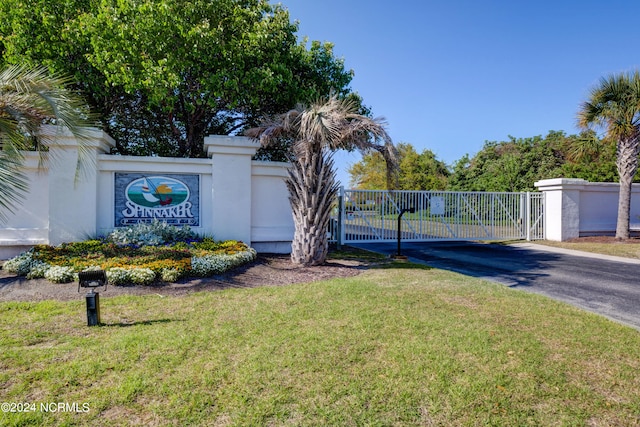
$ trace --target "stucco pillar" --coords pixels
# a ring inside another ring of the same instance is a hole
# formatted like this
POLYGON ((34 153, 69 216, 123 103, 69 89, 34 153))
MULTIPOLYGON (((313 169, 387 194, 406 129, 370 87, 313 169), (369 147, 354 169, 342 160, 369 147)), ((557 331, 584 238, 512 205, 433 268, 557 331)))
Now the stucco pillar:
POLYGON ((251 245, 252 207, 252 158, 258 148, 258 143, 247 137, 213 136, 205 137, 204 146, 212 160, 212 227, 214 240, 239 240, 251 245))
POLYGON ((533 184, 541 191, 545 193, 545 240, 562 241, 580 237, 580 194, 588 182, 582 179, 576 179, 558 178, 539 181, 533 184))
POLYGON ((49 148, 49 213, 48 236, 49 244, 56 245, 65 242, 80 241, 96 235, 97 201, 97 158, 99 154, 108 152, 115 144, 113 139, 99 129, 89 130, 89 140, 84 143, 85 148, 80 157, 82 168, 78 170, 79 153, 78 148, 78 142, 73 134, 66 128, 54 126, 43 126, 41 133, 44 142, 49 148))

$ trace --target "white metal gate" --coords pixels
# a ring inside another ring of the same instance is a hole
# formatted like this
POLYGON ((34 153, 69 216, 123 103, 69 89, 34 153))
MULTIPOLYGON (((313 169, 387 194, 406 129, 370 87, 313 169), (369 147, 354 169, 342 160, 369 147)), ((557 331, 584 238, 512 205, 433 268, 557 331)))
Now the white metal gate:
POLYGON ((401 237, 403 241, 466 240, 535 240, 544 238, 544 193, 511 193, 424 191, 391 191, 349 190, 341 189, 338 203, 337 216, 333 224, 332 234, 335 240, 347 243, 378 241, 395 241, 398 236, 398 217, 403 210, 414 210, 403 212, 401 219, 401 237))

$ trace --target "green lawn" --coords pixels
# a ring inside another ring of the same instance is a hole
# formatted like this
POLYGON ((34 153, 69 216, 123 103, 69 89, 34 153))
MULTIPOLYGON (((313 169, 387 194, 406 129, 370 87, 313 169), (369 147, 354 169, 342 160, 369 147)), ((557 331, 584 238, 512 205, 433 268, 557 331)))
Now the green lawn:
POLYGON ((0 303, 0 402, 36 403, 35 413, 0 413, 0 425, 178 425, 292 425, 340 426, 381 425, 614 426, 640 425, 640 334, 635 330, 546 298, 448 272, 405 264, 402 268, 371 269, 356 277, 308 284, 200 293, 184 297, 115 297, 102 299, 102 319, 106 326, 87 328, 84 302, 0 303), (43 412, 40 403, 77 403, 78 412, 43 412))
POLYGON ((534 241, 533 243, 562 248, 588 252, 623 257, 640 259, 640 243, 627 243, 619 242, 605 243, 583 242, 567 242, 545 241, 534 241))

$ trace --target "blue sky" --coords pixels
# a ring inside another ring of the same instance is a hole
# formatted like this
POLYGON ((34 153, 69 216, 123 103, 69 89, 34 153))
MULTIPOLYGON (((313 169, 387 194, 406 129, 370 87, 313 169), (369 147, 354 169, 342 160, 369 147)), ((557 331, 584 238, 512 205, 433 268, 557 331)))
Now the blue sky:
MULTIPOLYGON (((370 0, 282 0, 282 5, 289 10, 291 19, 299 21, 299 36, 334 43, 335 56, 344 58, 346 67, 356 73, 350 87, 361 95, 374 114, 387 119, 389 132, 394 141, 412 143, 419 151, 430 149, 447 164, 451 164, 467 153, 473 155, 481 149, 485 141, 508 141, 508 136, 525 137, 544 135, 550 130, 562 130, 569 134, 578 132, 575 124, 577 110, 601 77, 609 74, 640 69, 639 32, 640 1, 636 0, 509 0, 402 0, 393 2, 370 0)), ((347 167, 361 158, 358 154, 343 153, 337 156, 338 178, 348 187, 347 167)))

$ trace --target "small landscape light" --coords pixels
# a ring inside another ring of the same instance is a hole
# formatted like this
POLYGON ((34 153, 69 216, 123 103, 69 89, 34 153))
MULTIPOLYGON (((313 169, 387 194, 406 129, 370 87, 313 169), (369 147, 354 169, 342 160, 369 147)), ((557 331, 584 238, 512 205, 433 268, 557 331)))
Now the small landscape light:
POLYGON ((85 271, 78 274, 79 283, 78 292, 80 292, 80 287, 88 288, 91 290, 86 295, 86 300, 87 320, 88 326, 95 326, 101 324, 100 316, 99 293, 94 291, 95 288, 100 287, 104 287, 106 292, 107 282, 107 278, 105 270, 94 270, 92 271, 85 271))

